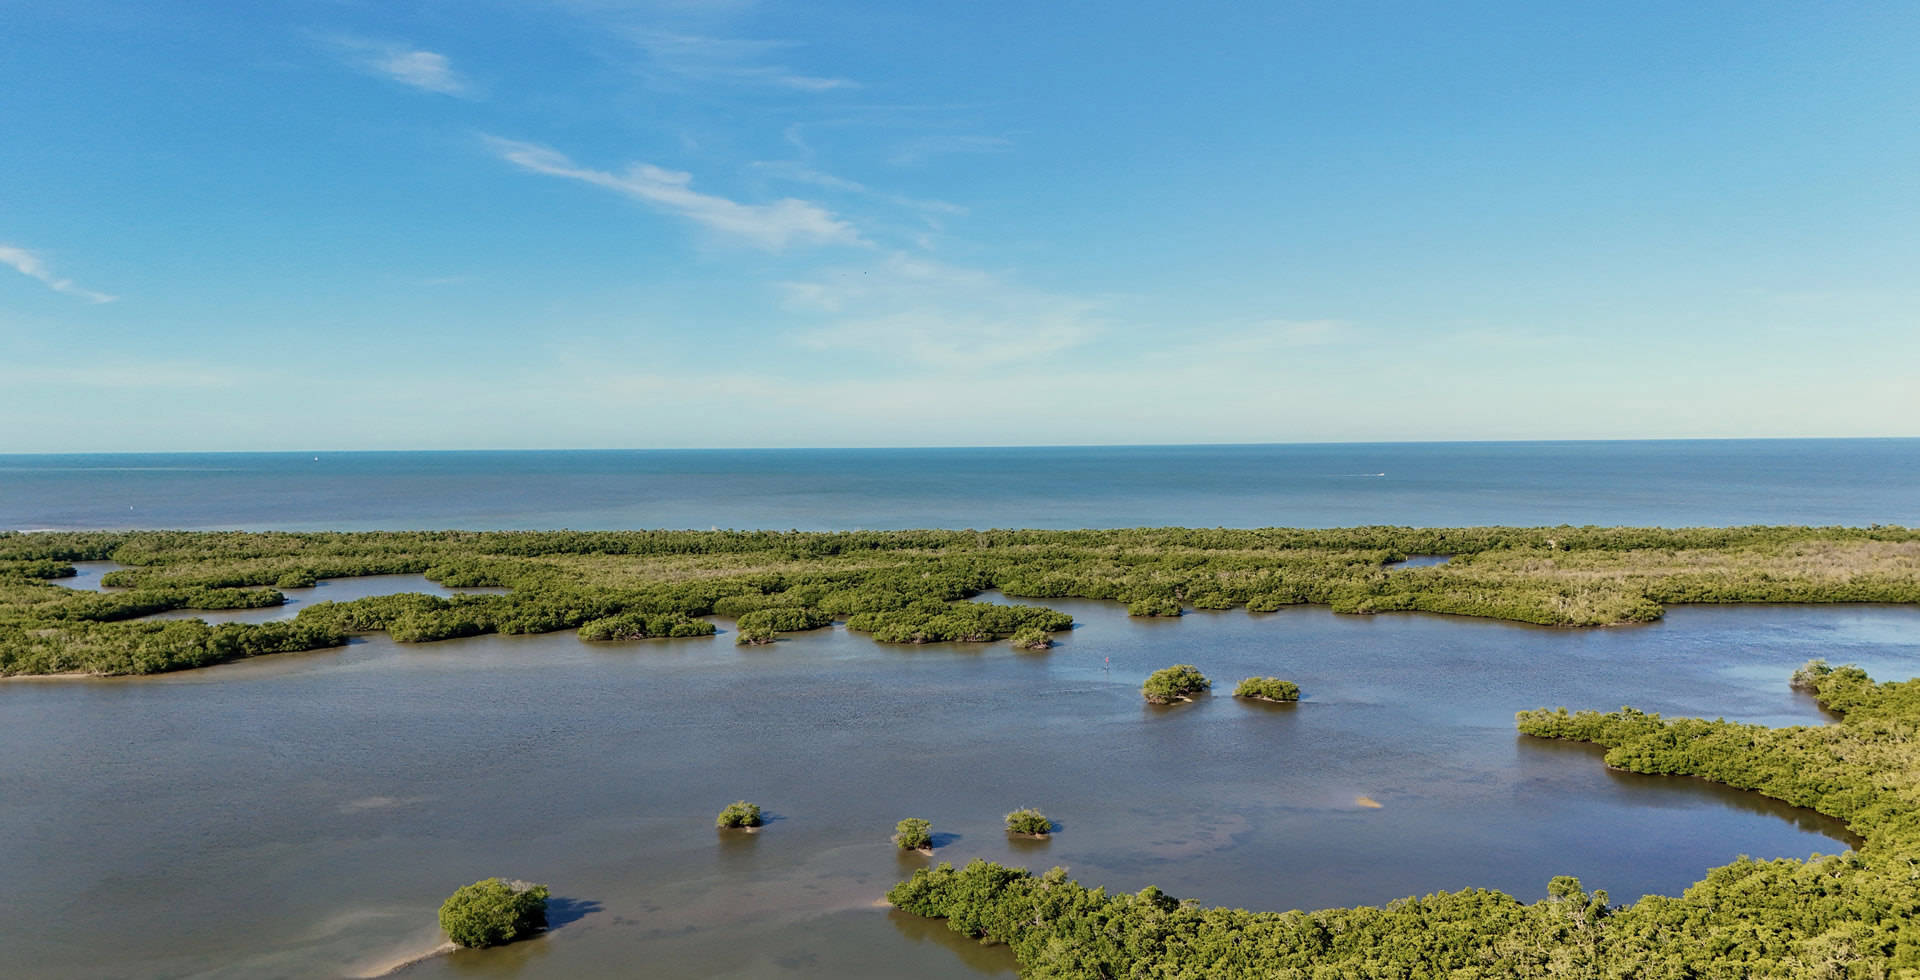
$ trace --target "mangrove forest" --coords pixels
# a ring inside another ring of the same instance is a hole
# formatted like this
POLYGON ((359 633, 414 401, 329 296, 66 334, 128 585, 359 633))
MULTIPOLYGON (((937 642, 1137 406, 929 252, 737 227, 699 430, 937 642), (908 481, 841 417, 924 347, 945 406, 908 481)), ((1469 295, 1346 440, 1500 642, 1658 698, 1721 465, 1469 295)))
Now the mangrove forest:
POLYGON ((740 637, 753 644, 838 621, 885 644, 1011 640, 1022 649, 1045 650, 1047 635, 1071 628, 1072 617, 1039 604, 977 601, 989 591, 1022 601, 1069 597, 1118 601, 1141 615, 1177 615, 1183 608, 1265 611, 1312 602, 1349 615, 1421 610, 1570 628, 1652 621, 1671 604, 1750 602, 1920 602, 1920 532, 1897 527, 1594 528, 1356 528, 1348 529, 802 532, 747 531, 266 533, 153 531, 0 533, 0 674, 143 674, 203 666, 257 655, 339 645, 350 633, 380 631, 408 644, 483 634, 579 630, 583 640, 615 641, 707 635, 716 629, 707 617, 737 617, 740 637), (504 587, 506 593, 441 597, 413 594, 313 603, 287 622, 211 626, 196 620, 146 621, 155 612, 277 606, 286 590, 337 577, 417 573, 448 587, 504 587), (125 566, 102 577, 107 593, 59 587, 78 561, 111 561, 125 566), (1388 569, 1409 554, 1449 554, 1444 565, 1388 569))

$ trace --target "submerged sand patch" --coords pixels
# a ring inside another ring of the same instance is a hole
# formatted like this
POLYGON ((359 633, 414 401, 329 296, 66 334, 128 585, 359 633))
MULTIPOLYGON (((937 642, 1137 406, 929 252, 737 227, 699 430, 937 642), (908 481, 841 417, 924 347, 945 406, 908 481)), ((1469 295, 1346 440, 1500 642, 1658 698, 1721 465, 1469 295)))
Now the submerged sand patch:
POLYGON ((391 974, 403 968, 433 957, 453 952, 459 947, 449 941, 427 950, 412 952, 390 960, 381 961, 372 966, 350 975, 355 980, 369 980, 391 974))

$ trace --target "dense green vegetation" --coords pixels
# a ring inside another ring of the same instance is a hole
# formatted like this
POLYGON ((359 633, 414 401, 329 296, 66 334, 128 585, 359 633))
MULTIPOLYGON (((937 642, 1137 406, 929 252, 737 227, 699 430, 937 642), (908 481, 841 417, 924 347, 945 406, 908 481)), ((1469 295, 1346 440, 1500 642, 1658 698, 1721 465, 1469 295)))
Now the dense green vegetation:
POLYGON ((0 577, 44 580, 75 577, 77 569, 67 561, 51 559, 26 559, 18 560, 0 561, 0 577))
MULTIPOLYGON (((1128 612, 1130 616, 1141 617, 1179 617, 1183 611, 1180 601, 1176 598, 1168 596, 1150 596, 1133 599, 1128 604, 1128 612)), ((1214 608, 1230 608, 1232 602, 1228 600, 1224 606, 1217 606, 1214 608)), ((1220 597, 1221 593, 1209 593, 1208 598, 1220 597)))
POLYGON ((833 616, 817 610, 793 607, 769 607, 746 612, 739 616, 737 624, 741 629, 763 628, 778 632, 794 632, 811 630, 829 626, 833 623, 833 616))
POLYGON ((592 620, 579 627, 578 635, 581 640, 628 640, 667 637, 685 637, 711 635, 717 631, 711 622, 692 618, 677 612, 651 614, 634 612, 592 620))
POLYGON ((768 627, 762 626, 750 626, 737 629, 734 641, 736 645, 762 645, 771 644, 776 641, 777 635, 775 631, 768 627))
POLYGON ((763 822, 762 810, 758 805, 742 800, 727 806, 721 810, 716 819, 717 826, 724 828, 749 828, 761 826, 763 822))
POLYGON ((903 850, 915 850, 930 849, 932 845, 931 822, 921 818, 905 818, 898 822, 892 840, 897 847, 903 850))
POLYGON ((525 882, 488 878, 459 889, 444 902, 439 912, 439 923, 451 941, 462 947, 481 948, 505 944, 535 934, 546 927, 549 892, 546 887, 525 882))
POLYGON ((1243 607, 1258 612, 1309 602, 1356 614, 1409 610, 1492 617, 1546 625, 1581 626, 1652 620, 1667 604, 1693 602, 1920 602, 1920 532, 1899 528, 1502 528, 1424 529, 1367 527, 1323 530, 1144 529, 1067 531, 736 532, 732 531, 283 533, 201 532, 0 533, 0 675, 63 669, 124 674, 202 665, 204 640, 179 631, 160 641, 132 618, 170 609, 221 608, 279 601, 273 589, 305 586, 324 578, 413 572, 450 586, 504 586, 508 595, 384 597, 303 607, 297 621, 318 627, 309 637, 324 646, 331 631, 387 630, 397 641, 420 642, 487 633, 529 633, 573 629, 613 617, 636 616, 646 636, 674 636, 675 624, 654 617, 766 616, 748 623, 776 630, 836 618, 884 643, 979 642, 1070 627, 1071 617, 1042 607, 971 601, 995 589, 1014 598, 1074 597, 1124 601, 1144 612, 1243 607), (109 559, 129 566, 102 579, 130 591, 101 595, 51 585, 77 561, 109 559), (1452 555, 1445 565, 1387 571, 1381 564, 1413 553, 1452 555), (29 647, 85 648, 85 656, 26 655, 29 647))
POLYGON ((1300 688, 1292 682, 1273 677, 1249 677, 1239 683, 1233 693, 1234 697, 1281 702, 1296 702, 1300 696, 1300 688))
POLYGON ((1843 819, 1866 841, 1857 851, 1805 860, 1740 861, 1711 871, 1679 897, 1649 896, 1623 908, 1565 876, 1548 882, 1548 898, 1528 905, 1495 890, 1443 892, 1374 907, 1284 913, 1202 908, 1152 889, 1114 895, 1081 886, 1057 868, 1040 876, 982 861, 923 870, 889 892, 888 901, 907 911, 945 919, 954 931, 1011 946, 1025 977, 1071 980, 1120 977, 1187 978, 1507 977, 1710 978, 1913 978, 1920 972, 1920 786, 1920 679, 1875 685, 1860 669, 1815 663, 1795 676, 1843 720, 1834 726, 1774 728, 1700 719, 1666 720, 1630 709, 1606 714, 1561 709, 1520 712, 1516 724, 1527 735, 1594 742, 1607 747, 1606 764, 1638 772, 1694 775, 1757 791, 1843 819))
POLYGON ((260 655, 317 649, 345 644, 345 634, 324 624, 305 623, 227 624, 212 626, 198 620, 170 620, 134 623, 66 622, 58 626, 16 633, 0 649, 0 675, 84 673, 103 675, 146 674, 206 666, 260 655))
POLYGON ((1142 695, 1150 703, 1163 705, 1191 699, 1195 695, 1211 688, 1211 681, 1192 664, 1180 664, 1153 672, 1142 685, 1142 695))
POLYGON ((1053 645, 1047 631, 1039 627, 1027 626, 1015 630, 1010 637, 1010 643, 1015 649, 1035 651, 1048 649, 1053 645))
POLYGON ((1037 808, 1026 807, 1009 812, 1005 817, 1006 829, 1010 833, 1034 837, 1042 837, 1050 835, 1053 829, 1053 823, 1037 808))
POLYGON ((982 642, 1030 629, 1048 632, 1069 629, 1073 623, 1070 616, 1040 607, 1014 606, 975 602, 949 602, 926 598, 903 608, 859 613, 849 618, 847 625, 850 630, 871 633, 875 639, 886 642, 915 643, 955 641, 982 642))

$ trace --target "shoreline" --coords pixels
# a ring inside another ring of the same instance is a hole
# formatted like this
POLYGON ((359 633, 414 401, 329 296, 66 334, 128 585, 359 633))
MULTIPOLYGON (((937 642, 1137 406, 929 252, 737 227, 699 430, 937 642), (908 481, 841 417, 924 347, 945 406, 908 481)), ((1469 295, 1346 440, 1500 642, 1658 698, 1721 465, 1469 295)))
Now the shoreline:
POLYGON ((405 968, 432 958, 454 952, 460 947, 449 941, 427 950, 403 955, 396 959, 381 961, 374 966, 349 975, 353 980, 370 980, 391 975, 405 968))

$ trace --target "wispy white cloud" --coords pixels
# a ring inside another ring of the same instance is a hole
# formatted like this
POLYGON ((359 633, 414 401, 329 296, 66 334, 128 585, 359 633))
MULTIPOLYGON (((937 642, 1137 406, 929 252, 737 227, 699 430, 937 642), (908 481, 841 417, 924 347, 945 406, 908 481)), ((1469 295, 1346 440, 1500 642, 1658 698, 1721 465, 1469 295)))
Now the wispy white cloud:
POLYGON ((911 165, 936 156, 959 154, 988 154, 1008 152, 1014 147, 1013 141, 1007 137, 963 134, 934 134, 915 138, 896 144, 887 160, 896 165, 911 165))
POLYGON ((89 302, 99 304, 114 302, 117 297, 81 287, 69 280, 55 275, 38 255, 24 248, 0 243, 0 264, 8 266, 21 274, 37 280, 55 291, 81 298, 89 302))
POLYGON ((471 93, 471 85, 455 72, 449 59, 443 54, 413 47, 403 43, 350 36, 332 36, 324 39, 355 67, 417 89, 449 95, 466 95, 471 93))
POLYGON ((850 267, 828 270, 811 280, 780 283, 790 310, 834 314, 834 322, 795 335, 799 345, 816 350, 845 350, 952 370, 1039 361, 1089 343, 1103 332, 1096 302, 1018 286, 990 273, 895 253, 866 268, 850 267))
POLYGON ((776 84, 805 91, 819 92, 858 87, 858 83, 848 79, 836 77, 814 77, 782 72, 777 72, 771 80, 776 84))
POLYGON ((940 200, 914 198, 876 189, 865 184, 790 161, 756 161, 752 167, 779 178, 859 195, 889 204, 925 213, 952 216, 963 216, 969 213, 966 207, 940 200))
POLYGON ((746 204, 691 189, 692 175, 639 162, 620 174, 580 166, 560 152, 537 144, 487 137, 489 147, 503 159, 532 172, 582 181, 623 195, 691 221, 707 229, 770 251, 780 251, 794 244, 865 244, 855 227, 825 208, 789 197, 769 204, 746 204))
POLYGON ((918 298, 984 295, 997 285, 989 273, 893 251, 871 265, 827 268, 810 279, 780 282, 776 284, 785 294, 787 307, 797 311, 840 313, 855 303, 886 303, 895 305, 918 298))
POLYGON ((849 78, 805 74, 780 64, 765 63, 776 52, 800 47, 799 42, 725 38, 651 31, 640 31, 633 34, 634 41, 648 56, 652 67, 666 74, 694 81, 774 86, 807 92, 823 92, 858 88, 860 84, 849 78))

